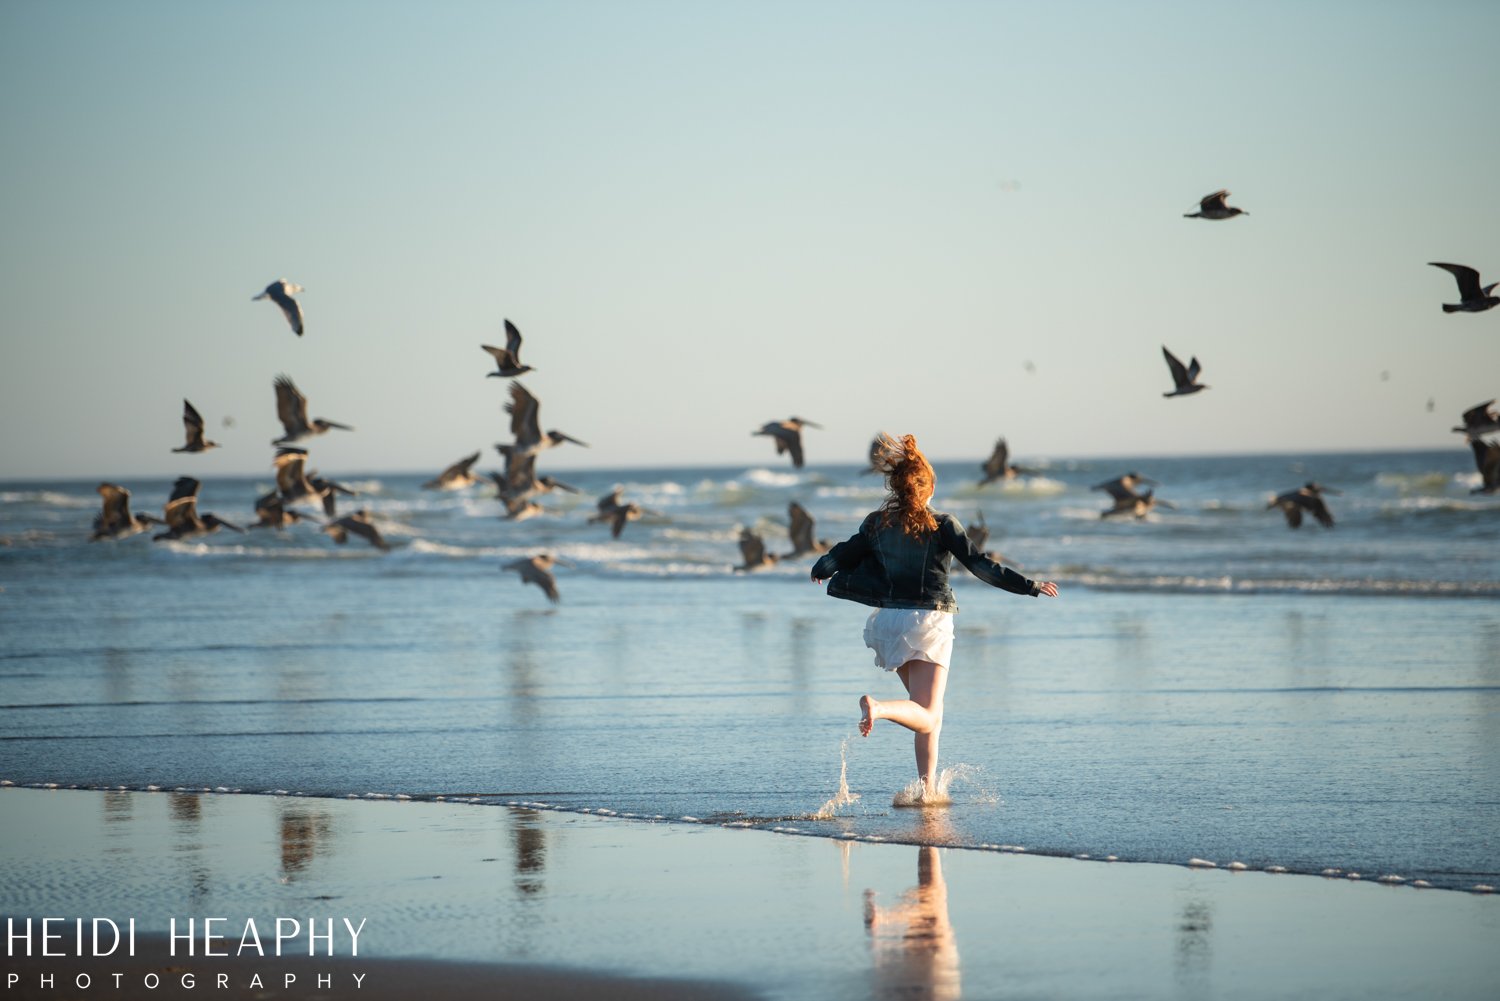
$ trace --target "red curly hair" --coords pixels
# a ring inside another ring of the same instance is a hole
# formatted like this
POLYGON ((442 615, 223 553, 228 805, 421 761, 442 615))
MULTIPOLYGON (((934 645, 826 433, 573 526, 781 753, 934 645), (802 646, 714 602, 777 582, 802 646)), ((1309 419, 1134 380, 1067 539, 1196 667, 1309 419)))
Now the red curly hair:
POLYGON ((890 495, 882 507, 882 525, 899 526, 906 535, 920 538, 937 529, 937 520, 927 504, 935 489, 935 474, 931 465, 918 447, 914 435, 904 435, 898 441, 882 433, 877 438, 871 454, 876 467, 884 472, 890 495))

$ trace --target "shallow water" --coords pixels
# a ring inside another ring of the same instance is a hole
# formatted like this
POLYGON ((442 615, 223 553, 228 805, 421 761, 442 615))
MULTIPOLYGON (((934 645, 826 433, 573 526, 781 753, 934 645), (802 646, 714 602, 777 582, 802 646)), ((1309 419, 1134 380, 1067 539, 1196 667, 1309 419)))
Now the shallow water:
MULTIPOLYGON (((787 499, 803 497, 826 536, 841 538, 879 497, 879 486, 853 469, 589 473, 571 477, 587 492, 564 514, 508 524, 485 494, 437 495, 415 489, 423 477, 370 477, 360 484, 397 549, 338 548, 310 527, 187 543, 87 543, 93 484, 5 485, 0 492, 0 677, 0 779, 16 782, 460 797, 924 843, 1019 846, 1034 852, 1182 863, 1191 857, 1316 873, 1330 867, 1463 887, 1500 878, 1500 561, 1500 504, 1469 494, 1460 452, 1390 456, 1133 461, 1184 507, 1140 523, 1100 522, 1101 495, 1086 488, 1132 464, 1075 464, 1018 487, 976 492, 960 470, 941 466, 939 503, 965 518, 982 503, 996 549, 1064 589, 1059 601, 1019 598, 959 580, 960 616, 940 760, 956 770, 950 807, 931 825, 890 804, 914 774, 910 735, 884 722, 868 740, 856 736, 857 696, 896 697, 900 684, 874 666, 859 638, 866 608, 829 599, 806 581, 806 559, 752 575, 732 573, 738 526, 782 517, 787 499), (1288 531, 1249 481, 1283 490, 1310 476, 1340 486, 1337 529, 1288 531), (661 515, 628 525, 620 540, 584 520, 591 498, 619 481, 661 515), (557 607, 498 566, 542 547, 568 556, 557 607), (813 819, 840 791, 842 763, 850 800, 813 819)), ((254 482, 208 482, 202 506, 228 518, 254 482)))

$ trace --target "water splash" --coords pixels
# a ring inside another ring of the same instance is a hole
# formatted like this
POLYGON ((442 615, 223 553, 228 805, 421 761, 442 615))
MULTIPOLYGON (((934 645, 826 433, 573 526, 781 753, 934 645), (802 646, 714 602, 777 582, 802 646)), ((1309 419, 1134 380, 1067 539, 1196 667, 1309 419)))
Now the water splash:
POLYGON ((851 793, 847 781, 847 749, 849 740, 847 736, 840 744, 840 773, 837 791, 833 797, 824 804, 812 815, 811 819, 820 820, 832 819, 841 807, 852 804, 860 798, 860 794, 851 793))
POLYGON ((892 806, 900 808, 930 808, 951 806, 953 799, 954 784, 972 785, 975 791, 967 798, 976 803, 995 804, 1000 803, 1000 797, 983 779, 983 773, 981 768, 961 763, 939 771, 933 788, 929 790, 918 777, 893 796, 892 806))

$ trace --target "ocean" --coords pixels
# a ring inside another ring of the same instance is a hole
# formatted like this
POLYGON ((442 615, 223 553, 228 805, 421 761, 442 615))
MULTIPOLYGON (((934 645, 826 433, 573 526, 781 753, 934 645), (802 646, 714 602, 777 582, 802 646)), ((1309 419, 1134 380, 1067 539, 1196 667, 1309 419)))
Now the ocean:
MULTIPOLYGON (((189 790, 319 797, 410 797, 601 814, 642 821, 753 827, 793 834, 1180 864, 1192 859, 1466 889, 1500 879, 1500 497, 1470 494, 1479 481, 1467 450, 1426 452, 1101 459, 1043 462, 1032 475, 980 488, 978 462, 939 462, 936 507, 991 530, 989 546, 1028 576, 1059 582, 1058 600, 1015 597, 954 571, 960 609, 940 761, 952 806, 933 812, 892 805, 915 774, 910 734, 886 722, 859 738, 857 697, 899 698, 900 682, 875 666, 859 635, 869 609, 829 598, 807 579, 811 556, 739 573, 738 532, 748 525, 785 553, 788 502, 808 508, 823 539, 843 540, 884 496, 881 482, 854 466, 599 470, 556 474, 581 492, 543 497, 548 514, 507 522, 489 484, 444 494, 419 489, 431 473, 337 475, 360 494, 340 509, 367 508, 392 548, 383 554, 357 538, 339 547, 313 524, 180 541, 89 541, 99 502, 94 481, 0 483, 0 782, 25 786, 189 790), (1140 520, 1100 519, 1109 499, 1090 486, 1132 470, 1152 478, 1172 508, 1140 520), (1340 489, 1326 500, 1338 524, 1290 529, 1268 499, 1309 479, 1340 489), (586 517, 614 486, 649 512, 616 537, 586 517), (543 551, 558 555, 556 605, 502 564, 543 551)), ((205 479, 198 507, 243 525, 268 476, 205 479)), ((124 481, 136 512, 159 513, 170 481, 124 481)))

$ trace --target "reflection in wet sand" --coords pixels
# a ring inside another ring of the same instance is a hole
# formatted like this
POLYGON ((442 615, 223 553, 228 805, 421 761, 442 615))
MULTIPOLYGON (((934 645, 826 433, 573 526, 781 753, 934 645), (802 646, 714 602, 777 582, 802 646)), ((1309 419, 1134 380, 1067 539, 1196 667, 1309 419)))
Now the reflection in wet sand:
POLYGON ((961 995, 960 962, 953 929, 949 921, 946 883, 942 875, 940 849, 923 845, 918 852, 918 883, 891 906, 880 906, 873 891, 866 890, 864 920, 870 937, 874 968, 874 995, 879 998, 928 999, 932 1001, 951 1001, 961 995))
POLYGON ((515 887, 522 896, 538 895, 544 888, 543 876, 546 859, 545 835, 538 821, 538 815, 535 810, 516 808, 512 814, 512 833, 515 852, 515 887))
POLYGON ((1178 924, 1175 948, 1175 973, 1177 982, 1190 997, 1207 996, 1212 955, 1212 908, 1206 900, 1190 899, 1184 903, 1178 924))
POLYGON ((330 815, 324 811, 310 810, 303 807, 283 807, 279 820, 280 865, 283 879, 289 881, 305 870, 319 853, 326 853, 331 849, 332 827, 330 815))

